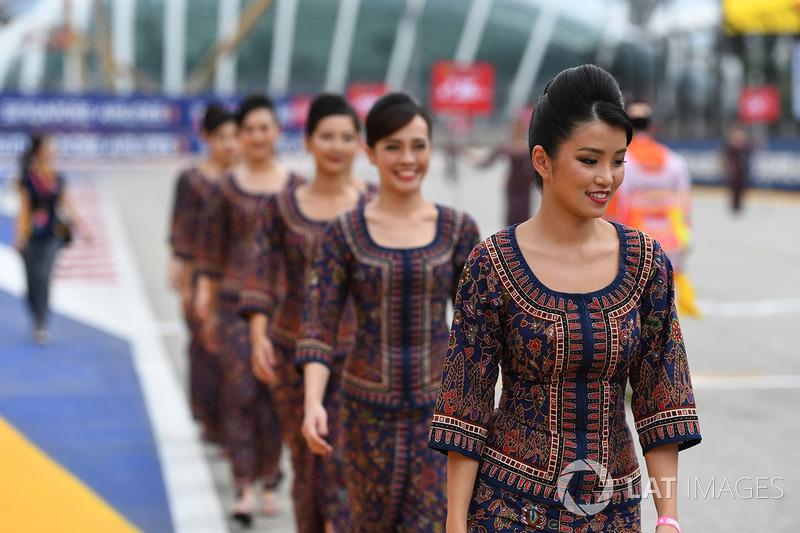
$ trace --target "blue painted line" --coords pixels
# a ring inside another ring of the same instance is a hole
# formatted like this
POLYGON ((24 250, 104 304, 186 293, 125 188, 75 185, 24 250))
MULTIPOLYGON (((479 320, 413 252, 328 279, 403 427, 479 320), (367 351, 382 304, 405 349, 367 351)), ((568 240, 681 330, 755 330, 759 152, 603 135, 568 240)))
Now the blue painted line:
POLYGON ((22 301, 0 290, 0 414, 46 453, 90 487, 121 514, 145 532, 168 533, 173 531, 171 517, 155 441, 132 360, 131 348, 127 342, 86 325, 56 314, 51 317, 52 344, 46 347, 35 346, 29 339, 27 313, 22 301))

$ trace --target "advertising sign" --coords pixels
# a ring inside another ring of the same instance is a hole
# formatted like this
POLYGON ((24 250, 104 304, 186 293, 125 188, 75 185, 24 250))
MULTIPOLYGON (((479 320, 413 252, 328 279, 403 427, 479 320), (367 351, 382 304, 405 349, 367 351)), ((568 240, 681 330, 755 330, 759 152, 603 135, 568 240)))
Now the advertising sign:
POLYGON ((780 119, 781 115, 781 96, 778 87, 773 85, 744 87, 740 94, 738 108, 739 120, 744 123, 773 123, 780 119))
POLYGON ((437 114, 482 115, 490 115, 494 109, 496 75, 494 65, 488 62, 466 63, 459 63, 451 61, 438 61, 432 66, 431 83, 431 110, 437 114))
POLYGON ((379 98, 388 91, 385 83, 379 82, 356 82, 350 84, 347 91, 347 99, 354 108, 362 121, 364 121, 368 112, 374 103, 379 98))
MULTIPOLYGON (((51 94, 26 95, 5 93, 0 95, 0 155, 14 155, 24 149, 26 133, 53 133, 60 153, 65 155, 108 156, 175 155, 203 150, 200 129, 206 106, 209 102, 220 103, 235 112, 239 99, 218 97, 171 98, 160 96, 65 95, 51 94)), ((298 150, 302 148, 301 138, 304 128, 311 97, 304 95, 296 95, 274 99, 276 117, 283 130, 277 150, 298 150)))

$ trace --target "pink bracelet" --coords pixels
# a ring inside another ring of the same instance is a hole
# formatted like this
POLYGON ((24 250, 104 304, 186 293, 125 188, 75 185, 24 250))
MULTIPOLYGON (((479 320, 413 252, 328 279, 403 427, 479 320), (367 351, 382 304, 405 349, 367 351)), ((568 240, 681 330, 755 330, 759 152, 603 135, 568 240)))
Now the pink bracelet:
POLYGON ((673 527, 679 533, 681 533, 681 529, 677 520, 670 517, 663 516, 658 518, 657 527, 661 525, 665 525, 673 527))

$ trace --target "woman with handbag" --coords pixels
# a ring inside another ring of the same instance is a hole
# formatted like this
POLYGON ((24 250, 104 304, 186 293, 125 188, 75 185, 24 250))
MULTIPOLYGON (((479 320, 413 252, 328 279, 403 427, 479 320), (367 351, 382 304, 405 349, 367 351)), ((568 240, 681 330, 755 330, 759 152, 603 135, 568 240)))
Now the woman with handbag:
POLYGON ((77 214, 65 191, 65 180, 54 167, 56 152, 52 139, 46 135, 33 135, 31 139, 30 146, 21 159, 20 199, 19 212, 16 228, 15 248, 23 255, 27 282, 27 301, 33 320, 33 339, 39 344, 46 344, 50 337, 46 327, 48 311, 50 277, 57 253, 60 248, 72 240, 72 230, 78 222, 77 214))

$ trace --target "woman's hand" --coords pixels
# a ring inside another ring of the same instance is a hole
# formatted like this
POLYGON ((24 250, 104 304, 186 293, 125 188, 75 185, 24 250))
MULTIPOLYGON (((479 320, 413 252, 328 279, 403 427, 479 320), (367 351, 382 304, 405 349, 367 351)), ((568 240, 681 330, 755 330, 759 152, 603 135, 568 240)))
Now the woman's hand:
POLYGON ((277 362, 275 355, 273 343, 269 338, 265 331, 254 331, 251 328, 251 365, 253 373, 257 379, 271 386, 276 386, 278 381, 275 369, 277 362))
POLYGON ((309 448, 313 453, 318 455, 327 456, 333 452, 333 447, 324 439, 329 435, 328 426, 328 417, 327 412, 322 404, 316 404, 306 407, 301 430, 309 448))
POLYGON ((202 321, 200 333, 200 339, 203 346, 209 353, 218 353, 219 351, 218 328, 219 324, 217 315, 212 313, 212 316, 202 321))
POLYGON ((21 236, 16 236, 14 243, 14 248, 21 254, 23 254, 28 244, 28 238, 21 236))
POLYGON ((446 533, 467 533, 467 528, 465 520, 464 521, 462 517, 457 520, 451 520, 448 514, 448 518, 446 522, 446 533))
POLYGON ((211 285, 207 277, 202 276, 198 281, 197 288, 194 298, 194 312, 198 319, 204 322, 211 319, 213 304, 213 297, 211 285))
POLYGON ((183 277, 184 265, 183 261, 175 257, 171 257, 169 265, 169 283, 173 290, 180 292, 183 287, 183 277))

